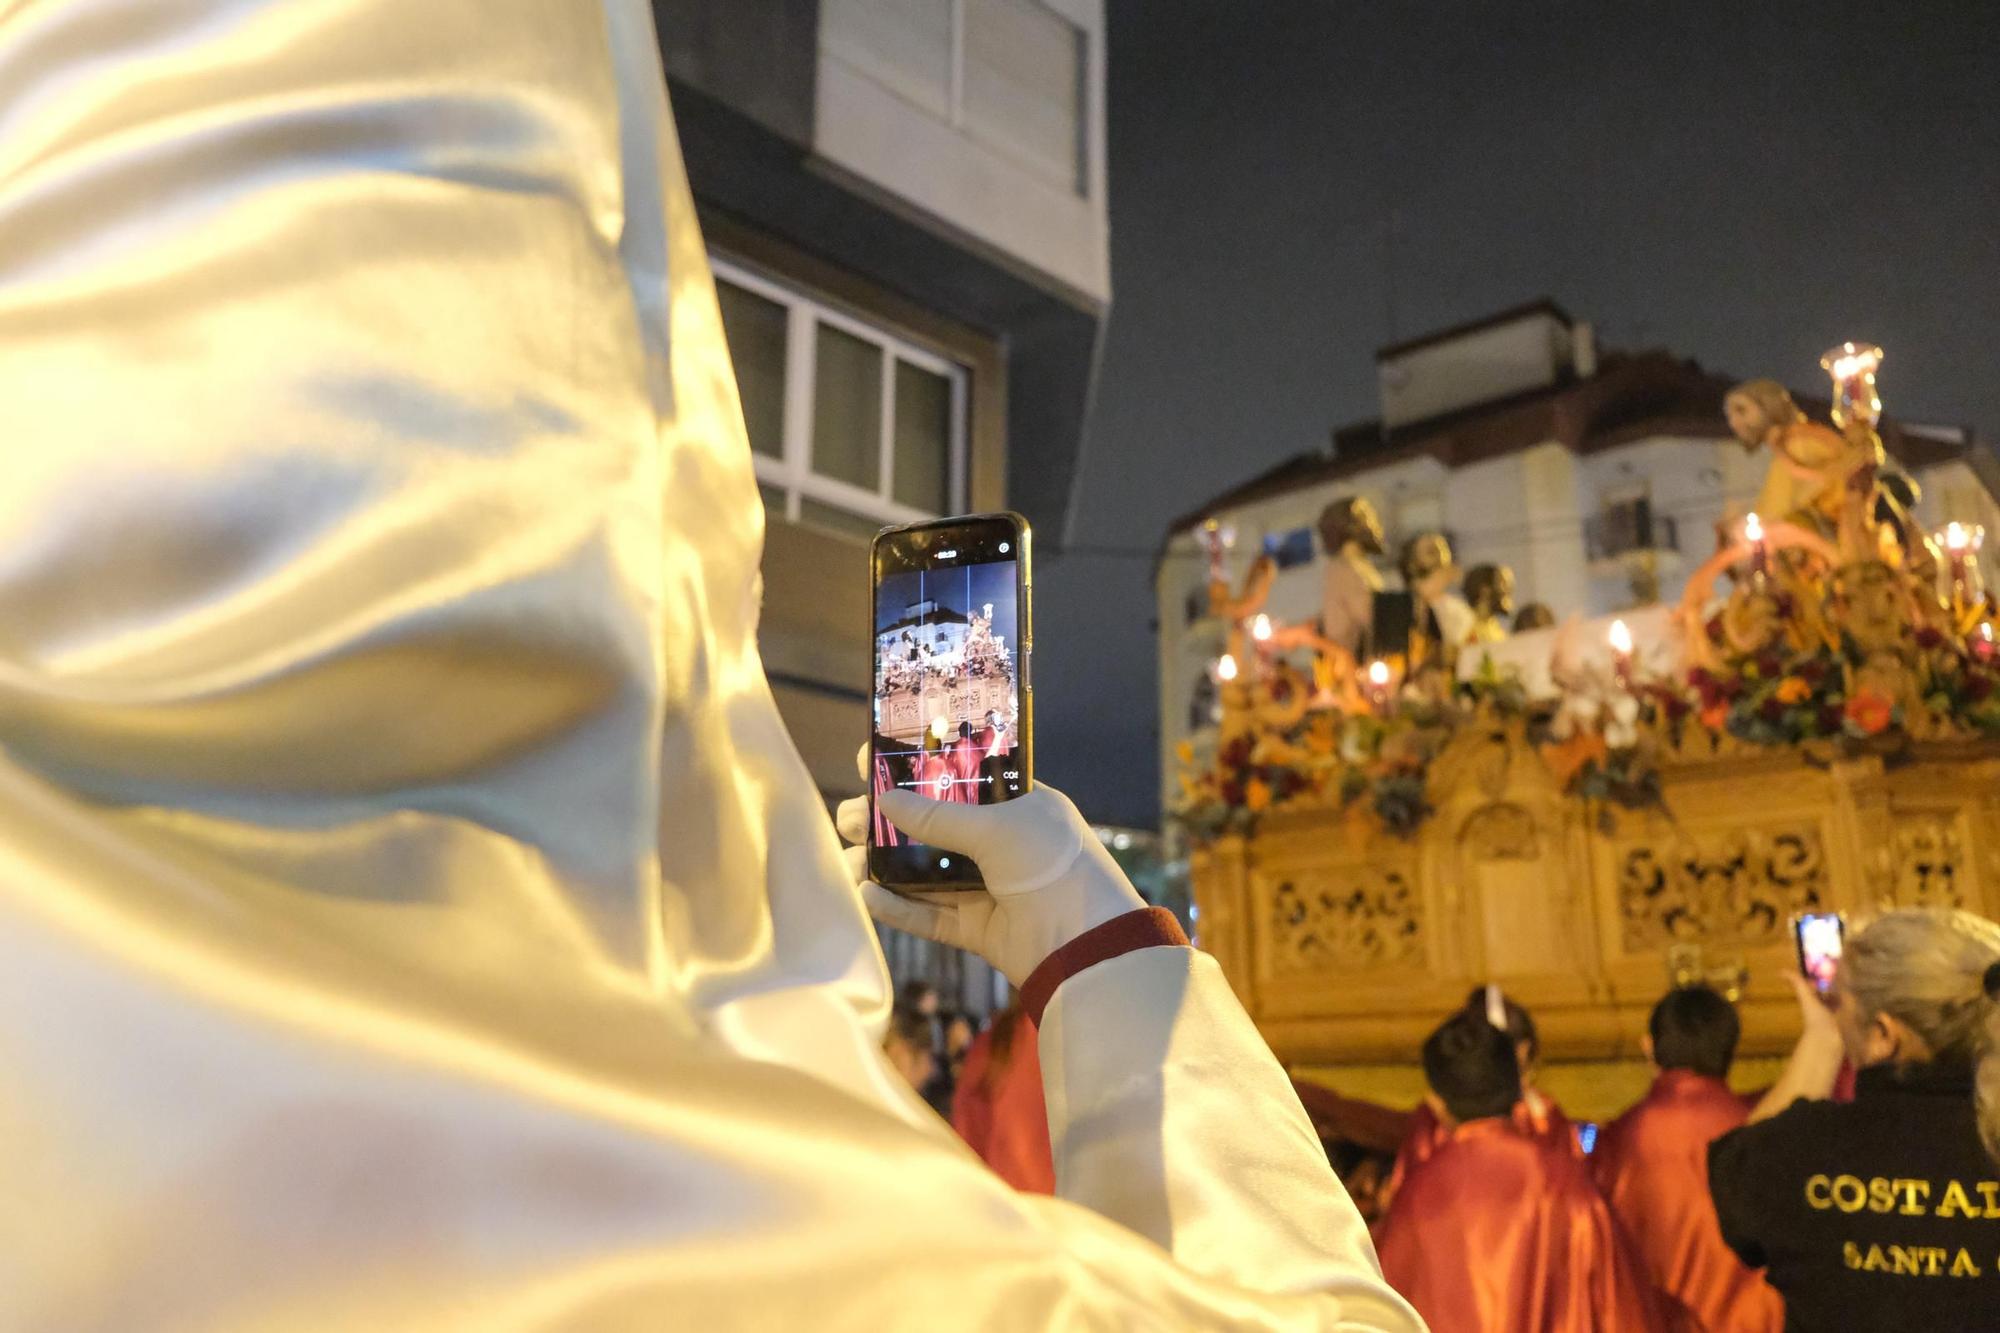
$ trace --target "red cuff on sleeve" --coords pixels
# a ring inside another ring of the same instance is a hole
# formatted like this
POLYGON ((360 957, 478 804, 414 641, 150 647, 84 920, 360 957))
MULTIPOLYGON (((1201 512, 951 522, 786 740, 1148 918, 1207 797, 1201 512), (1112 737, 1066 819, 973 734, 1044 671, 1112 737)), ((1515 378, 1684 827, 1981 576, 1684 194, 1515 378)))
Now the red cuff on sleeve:
POLYGON ((1096 964, 1136 950, 1155 947, 1187 947, 1188 941, 1173 913, 1162 907, 1148 907, 1123 914, 1088 930, 1054 951, 1036 968, 1022 987, 1021 1001, 1028 1016, 1039 1027, 1046 1007, 1059 987, 1072 976, 1096 964))

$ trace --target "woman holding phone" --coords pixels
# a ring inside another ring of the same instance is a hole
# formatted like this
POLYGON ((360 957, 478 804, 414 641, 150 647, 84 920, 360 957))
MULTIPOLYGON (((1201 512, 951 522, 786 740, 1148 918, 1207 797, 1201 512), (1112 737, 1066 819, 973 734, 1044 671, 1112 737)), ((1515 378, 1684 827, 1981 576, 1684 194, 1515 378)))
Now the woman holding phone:
POLYGON ((1803 976, 1795 978, 1804 1030, 1783 1075, 1746 1125, 1716 1141, 1710 1151, 1710 1188, 1724 1238, 1746 1264, 1761 1268, 1787 1301, 1787 1329, 1989 1329, 2000 1300, 2000 1191, 1994 1156, 2000 1141, 2000 926, 1969 912, 1913 909, 1888 912, 1847 941, 1825 1000, 1803 976), (1859 1071, 1851 1103, 1826 1101, 1844 1057, 1859 1071))

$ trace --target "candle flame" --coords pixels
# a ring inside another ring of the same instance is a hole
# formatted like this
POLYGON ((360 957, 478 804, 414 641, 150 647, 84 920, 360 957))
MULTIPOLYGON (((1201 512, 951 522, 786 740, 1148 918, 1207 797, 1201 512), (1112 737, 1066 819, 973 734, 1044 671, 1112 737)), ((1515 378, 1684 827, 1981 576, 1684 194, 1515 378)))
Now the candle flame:
POLYGON ((1611 648, 1621 656, 1629 655, 1633 650, 1633 637, 1629 628, 1622 619, 1616 619, 1610 627, 1608 636, 1611 648))
POLYGON ((1215 672, 1218 679, 1225 682, 1234 680, 1238 674, 1238 667, 1233 655, 1226 653, 1221 656, 1216 665, 1215 672))
POLYGON ((1944 543, 1950 551, 1956 553, 1963 552, 1970 543, 1970 535, 1965 527, 1957 521, 1947 523, 1944 535, 1944 543))
POLYGON ((1746 540, 1754 544, 1761 543, 1764 537, 1763 529, 1759 516, 1753 511, 1747 515, 1744 521, 1744 536, 1746 540))
POLYGON ((1376 660, 1370 664, 1367 672, 1370 683, 1377 688, 1387 687, 1390 677, 1390 669, 1388 664, 1381 660, 1376 660))
POLYGON ((1273 627, 1271 619, 1268 614, 1259 613, 1252 622, 1252 635, 1258 642, 1265 642, 1271 640, 1273 633, 1273 627))

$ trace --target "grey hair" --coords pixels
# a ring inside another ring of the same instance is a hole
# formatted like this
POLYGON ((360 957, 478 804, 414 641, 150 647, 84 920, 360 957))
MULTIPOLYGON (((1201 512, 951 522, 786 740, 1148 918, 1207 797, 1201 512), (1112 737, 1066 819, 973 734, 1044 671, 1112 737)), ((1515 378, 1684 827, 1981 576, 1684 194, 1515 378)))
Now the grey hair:
POLYGON ((2000 925, 1967 911, 1938 909, 1900 909, 1877 918, 1848 942, 1841 964, 1844 986, 1854 996, 1865 1022, 1885 1013, 1899 1019, 1927 1043, 1936 1059, 1970 1065, 1976 1070, 1975 1097, 1981 1135, 1989 1153, 2000 1161, 2000 1006, 1986 990, 1987 971, 2000 962, 2000 925))

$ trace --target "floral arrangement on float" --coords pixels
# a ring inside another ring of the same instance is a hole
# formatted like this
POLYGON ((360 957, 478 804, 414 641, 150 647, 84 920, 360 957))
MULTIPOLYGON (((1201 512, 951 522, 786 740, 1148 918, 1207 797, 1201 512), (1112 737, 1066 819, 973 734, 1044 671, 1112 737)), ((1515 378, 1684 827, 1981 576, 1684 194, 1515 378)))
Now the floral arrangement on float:
POLYGON ((1250 829, 1264 816, 1283 810, 1338 810, 1356 839, 1380 832, 1409 837, 1429 814, 1432 765, 1467 730, 1516 734, 1534 748, 1566 794, 1629 809, 1661 805, 1661 766, 1793 746, 1814 763, 1861 751, 1893 756, 1913 742, 2000 737, 2000 647, 1995 641, 1996 608, 1979 578, 1980 529, 1953 523, 1934 535, 1916 529, 1906 495, 1884 474, 1875 379, 1880 349, 1844 344, 1821 360, 1834 379, 1833 429, 1806 419, 1782 388, 1767 380, 1738 385, 1725 401, 1732 428, 1747 445, 1772 451, 1771 476, 1759 501, 1785 516, 1766 521, 1753 511, 1719 538, 1719 549, 1691 578, 1674 618, 1679 654, 1667 664, 1642 665, 1624 620, 1610 626, 1607 658, 1580 651, 1574 621, 1557 633, 1548 673, 1554 691, 1531 692, 1488 654, 1463 676, 1413 639, 1411 651, 1362 663, 1309 627, 1280 625, 1261 609, 1276 568, 1261 558, 1235 590, 1226 576, 1227 529, 1207 524, 1210 609, 1232 628, 1216 667, 1218 733, 1211 762, 1199 762, 1191 742, 1179 747, 1181 796, 1171 815, 1198 842, 1250 829))

